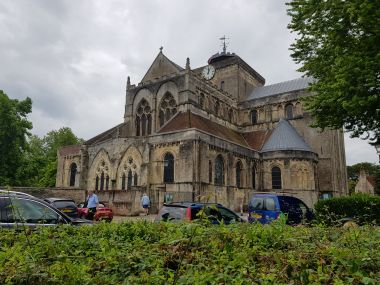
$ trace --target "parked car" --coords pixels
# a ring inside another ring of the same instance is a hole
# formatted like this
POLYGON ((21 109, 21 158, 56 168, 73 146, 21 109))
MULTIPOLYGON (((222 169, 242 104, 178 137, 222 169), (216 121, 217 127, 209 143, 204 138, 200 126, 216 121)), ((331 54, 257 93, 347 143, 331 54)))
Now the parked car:
MULTIPOLYGON (((94 220, 97 221, 104 220, 110 222, 112 221, 113 217, 113 212, 111 208, 106 207, 104 203, 99 203, 98 208, 94 216, 94 220)), ((88 213, 88 209, 85 205, 85 202, 83 202, 78 205, 78 216, 81 218, 87 219, 88 213)))
POLYGON ((255 194, 251 197, 249 205, 249 213, 248 222, 254 222, 256 221, 265 224, 269 223, 279 218, 282 213, 287 215, 287 224, 294 225, 300 224, 305 221, 310 222, 314 217, 312 210, 308 208, 304 202, 297 198, 290 196, 278 194, 266 193, 261 194, 255 194))
POLYGON ((204 203, 190 202, 171 202, 163 205, 155 219, 156 222, 163 221, 172 221, 176 222, 183 221, 190 221, 199 219, 199 213, 201 209, 204 209, 205 216, 209 219, 211 223, 215 224, 219 224, 222 222, 229 224, 239 222, 245 222, 245 220, 240 217, 235 213, 231 210, 225 207, 220 204, 204 203))
POLYGON ((4 190, 0 190, 0 228, 14 228, 24 226, 32 227, 41 226, 51 226, 67 224, 68 225, 79 225, 90 224, 92 222, 77 218, 75 219, 71 218, 48 203, 31 195, 24 193, 4 190))
POLYGON ((70 199, 62 198, 45 198, 44 200, 58 209, 67 215, 72 218, 78 218, 78 208, 74 200, 70 199))

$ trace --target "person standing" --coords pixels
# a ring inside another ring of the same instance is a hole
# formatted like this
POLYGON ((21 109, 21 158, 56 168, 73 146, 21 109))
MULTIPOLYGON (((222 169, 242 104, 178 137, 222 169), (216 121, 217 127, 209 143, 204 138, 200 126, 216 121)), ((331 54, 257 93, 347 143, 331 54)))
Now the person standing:
POLYGON ((92 220, 93 220, 94 216, 96 212, 96 210, 99 204, 98 198, 96 194, 95 194, 93 190, 90 190, 88 194, 87 201, 87 206, 88 210, 87 219, 92 220))
POLYGON ((150 200, 146 193, 144 193, 141 199, 141 204, 144 211, 145 215, 148 215, 149 208, 150 204, 150 200))

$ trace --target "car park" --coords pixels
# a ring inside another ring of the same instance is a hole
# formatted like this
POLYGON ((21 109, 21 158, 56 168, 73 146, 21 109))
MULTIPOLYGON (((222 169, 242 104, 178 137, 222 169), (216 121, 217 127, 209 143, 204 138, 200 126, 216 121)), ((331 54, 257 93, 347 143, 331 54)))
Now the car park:
POLYGON ((312 211, 304 202, 297 198, 292 196, 275 193, 257 193, 252 196, 249 203, 249 212, 248 221, 252 223, 253 222, 259 222, 263 224, 269 223, 279 218, 283 213, 287 218, 287 224, 294 225, 300 224, 305 222, 308 223, 315 217, 312 211))
POLYGON ((5 190, 0 190, 0 228, 15 228, 27 226, 27 227, 46 226, 69 225, 79 225, 90 224, 92 222, 81 219, 73 219, 60 211, 45 201, 25 193, 5 190))
POLYGON ((201 210, 203 210, 204 217, 208 220, 213 224, 221 224, 219 223, 230 224, 240 222, 245 222, 245 220, 238 216, 236 213, 220 204, 210 203, 184 202, 171 202, 163 205, 160 210, 155 219, 156 222, 164 221, 165 222, 169 221, 174 222, 188 221, 192 221, 200 219, 201 210))
POLYGON ((45 201, 52 205, 67 215, 72 218, 78 218, 78 208, 74 200, 65 198, 45 198, 44 201, 45 201))
MULTIPOLYGON (((104 203, 99 203, 98 207, 94 216, 94 220, 96 221, 100 221, 105 220, 103 221, 111 222, 113 218, 113 213, 112 209, 108 208, 104 203)), ((78 215, 80 218, 87 219, 88 213, 88 209, 86 206, 85 202, 78 204, 78 215)))

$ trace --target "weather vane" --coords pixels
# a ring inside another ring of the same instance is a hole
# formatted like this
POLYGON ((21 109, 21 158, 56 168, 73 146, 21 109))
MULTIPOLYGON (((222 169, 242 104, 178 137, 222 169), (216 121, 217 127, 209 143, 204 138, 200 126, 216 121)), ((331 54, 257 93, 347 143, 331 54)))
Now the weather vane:
POLYGON ((227 42, 226 44, 226 40, 230 39, 228 38, 226 38, 225 35, 219 39, 224 42, 222 42, 223 49, 223 53, 226 53, 226 48, 228 44, 227 42))

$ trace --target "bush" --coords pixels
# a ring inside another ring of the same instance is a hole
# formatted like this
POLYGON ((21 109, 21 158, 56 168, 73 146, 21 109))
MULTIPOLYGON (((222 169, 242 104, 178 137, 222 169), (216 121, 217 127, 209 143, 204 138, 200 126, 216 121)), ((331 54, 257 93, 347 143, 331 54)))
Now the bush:
POLYGON ((41 228, 31 232, 24 232, 9 230, 0 230, 0 284, 170 284, 337 284, 380 284, 380 260, 378 254, 380 250, 380 228, 368 226, 349 229, 313 227, 289 227, 282 221, 263 226, 259 224, 244 224, 225 226, 214 226, 199 224, 159 224, 139 221, 134 223, 112 224, 99 224, 92 227, 64 227, 41 228))
POLYGON ((327 225, 336 225, 340 219, 351 217, 352 218, 361 224, 380 224, 380 196, 370 196, 362 194, 356 194, 356 195, 334 198, 323 200, 318 201, 315 206, 316 218, 317 222, 327 225))

